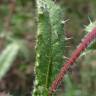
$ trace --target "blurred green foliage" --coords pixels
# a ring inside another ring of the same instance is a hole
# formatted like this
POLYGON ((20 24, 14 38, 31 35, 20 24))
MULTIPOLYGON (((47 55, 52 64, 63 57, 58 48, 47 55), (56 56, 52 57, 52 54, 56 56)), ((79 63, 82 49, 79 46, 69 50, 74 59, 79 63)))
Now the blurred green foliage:
POLYGON ((3 90, 15 96, 15 94, 18 94, 18 96, 27 96, 25 95, 31 96, 32 86, 33 79, 32 78, 33 69, 35 58, 35 51, 34 53, 35 41, 36 27, 35 22, 36 24, 35 11, 34 0, 3 0, 1 1, 0 2, 0 67, 0 92, 3 90), (2 80, 5 86, 3 89, 1 81, 2 80), (14 77, 15 75, 16 79, 14 81, 14 77), (13 86, 15 86, 13 89, 12 86, 13 86), (13 79, 12 82, 11 81, 11 79, 13 79), (17 84, 14 82, 18 82, 17 84), (18 48, 16 47, 17 45, 18 47, 18 48), (13 72, 16 71, 16 73, 13 72), (20 81, 22 83, 19 83, 20 81), (11 84, 13 85, 11 86, 10 86, 11 84), (31 75, 31 79, 30 77, 31 75), (29 83, 30 81, 30 85, 29 83), (27 87, 28 85, 28 89, 27 87), (18 81, 19 79, 19 82, 18 81), (6 82, 8 83, 5 83, 6 82))
MULTIPOLYGON (((32 63, 33 64, 35 60, 35 54, 34 50, 36 34, 37 26, 38 21, 36 21, 37 17, 36 11, 35 0, 16 0, 16 4, 15 9, 14 8, 9 9, 10 5, 10 2, 8 2, 12 0, 0 0, 0 55, 1 57, 3 53, 6 49, 7 51, 6 46, 10 46, 12 44, 18 44, 20 49, 19 50, 18 55, 14 55, 13 57, 12 53, 15 49, 10 50, 12 52, 8 52, 4 55, 8 55, 7 58, 2 57, 0 59, 4 58, 4 62, 7 60, 11 59, 13 63, 7 62, 6 66, 8 64, 10 65, 7 70, 4 71, 0 66, 0 68, 1 72, 3 70, 6 74, 2 80, 4 80, 10 85, 12 81, 10 80, 15 76, 9 77, 11 76, 7 74, 12 74, 14 73, 10 72, 12 66, 13 70, 14 68, 19 72, 24 73, 21 75, 19 74, 15 79, 21 83, 22 81, 23 83, 21 86, 18 82, 18 87, 17 89, 4 86, 7 88, 3 89, 3 90, 18 96, 31 96, 32 85, 31 83, 33 82, 31 77, 32 77, 33 67, 32 63), (12 14, 11 15, 13 16, 10 16, 10 10, 13 9, 14 9, 12 14), (17 80, 20 75, 20 77, 24 76, 24 78, 23 79, 17 80), (9 57, 10 54, 12 55, 12 58, 9 57), (9 28, 9 31, 6 26, 6 24, 9 28), (23 82, 28 82, 29 83, 25 83, 23 82), (7 19, 9 18, 10 20, 7 19), (6 71, 9 70, 8 72, 6 71), (9 80, 8 82, 6 81, 9 80)), ((96 21, 96 0, 51 0, 53 1, 58 5, 62 7, 62 10, 64 7, 64 12, 61 13, 64 14, 64 20, 69 19, 69 20, 64 26, 64 35, 69 38, 70 38, 66 43, 64 51, 64 56, 64 60, 68 59, 73 51, 77 46, 86 33, 84 30, 84 26, 89 24, 88 16, 90 17, 92 21, 96 21)), ((76 63, 76 67, 73 67, 72 72, 65 76, 64 83, 60 84, 64 86, 64 90, 61 90, 61 85, 59 88, 56 94, 56 96, 96 96, 96 68, 95 64, 96 66, 95 53, 96 45, 94 42, 93 45, 89 46, 90 52, 89 52, 82 56, 81 57, 76 63)), ((59 31, 57 35, 57 33, 52 37, 54 38, 59 35, 59 31)), ((1 82, 0 84, 0 91, 3 87, 1 86, 2 84, 1 82)), ((58 47, 57 43, 53 45, 58 47)), ((59 71, 60 65, 59 68, 55 69, 59 71)), ((56 15, 57 14, 55 14, 54 18, 55 20, 56 15)), ((54 26, 55 22, 52 21, 54 26)), ((55 11, 53 9, 53 13, 55 13, 55 11)), ((61 37, 59 37, 59 41, 61 37)), ((15 86, 15 82, 13 85, 15 86)), ((54 27, 53 30, 54 32, 54 27)), ((0 64, 1 65, 4 63, 0 64)))

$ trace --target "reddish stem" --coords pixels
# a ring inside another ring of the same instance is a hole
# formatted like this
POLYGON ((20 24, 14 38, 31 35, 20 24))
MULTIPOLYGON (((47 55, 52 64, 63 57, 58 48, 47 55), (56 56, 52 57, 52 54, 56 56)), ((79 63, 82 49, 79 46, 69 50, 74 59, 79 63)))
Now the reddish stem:
POLYGON ((78 47, 73 53, 71 57, 67 62, 67 63, 64 64, 56 78, 53 82, 51 88, 50 92, 48 93, 52 93, 51 94, 56 91, 56 90, 58 86, 61 82, 66 72, 67 72, 71 65, 73 65, 73 63, 77 60, 80 55, 88 46, 96 37, 96 29, 95 27, 92 31, 87 34, 79 45, 78 47))

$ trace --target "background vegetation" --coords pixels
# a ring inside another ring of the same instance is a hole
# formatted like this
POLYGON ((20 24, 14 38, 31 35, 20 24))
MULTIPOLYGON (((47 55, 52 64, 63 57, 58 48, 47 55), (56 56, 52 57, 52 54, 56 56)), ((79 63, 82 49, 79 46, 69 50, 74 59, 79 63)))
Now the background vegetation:
MULTIPOLYGON (((35 43, 37 28, 37 23, 36 18, 37 20, 36 7, 35 0, 0 0, 0 57, 0 80, 0 96, 11 96, 9 95, 16 96, 31 96, 31 93, 33 89, 34 72, 35 52, 35 47, 36 43, 35 43), (2 66, 5 65, 7 66, 2 66)), ((71 54, 76 48, 79 43, 86 33, 84 30, 84 25, 88 25, 89 21, 88 16, 93 21, 95 21, 96 17, 96 7, 95 9, 96 4, 96 0, 53 0, 56 4, 64 8, 64 20, 70 19, 69 20, 69 21, 65 23, 64 28, 64 33, 66 37, 71 39, 66 41, 66 43, 64 51, 64 61, 65 61, 69 58, 71 54)), ((96 96, 96 55, 95 57, 96 52, 95 50, 96 46, 95 45, 93 50, 88 50, 90 51, 87 55, 82 56, 82 58, 79 58, 75 65, 72 68, 71 72, 70 72, 66 75, 64 80, 60 86, 60 90, 56 91, 56 96, 96 96)))

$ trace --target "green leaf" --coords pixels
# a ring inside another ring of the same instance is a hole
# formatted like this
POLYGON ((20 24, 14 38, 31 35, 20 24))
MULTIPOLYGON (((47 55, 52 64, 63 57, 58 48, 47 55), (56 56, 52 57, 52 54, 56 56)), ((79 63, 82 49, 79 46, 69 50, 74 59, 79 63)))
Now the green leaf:
POLYGON ((89 46, 87 49, 88 50, 96 50, 96 40, 94 40, 89 46))
POLYGON ((35 87, 33 93, 33 95, 31 96, 48 96, 48 92, 50 88, 50 86, 55 77, 63 63, 64 47, 64 24, 62 24, 63 18, 63 10, 59 7, 61 6, 56 5, 53 1, 49 0, 37 0, 38 22, 37 39, 36 52, 36 56, 35 73, 36 75, 34 85, 35 83, 35 87))
POLYGON ((62 66, 62 65, 64 62, 63 58, 65 46, 64 47, 65 43, 64 28, 64 24, 61 22, 65 21, 63 20, 64 14, 64 9, 63 9, 58 5, 57 5, 53 2, 50 0, 45 0, 48 7, 49 9, 50 17, 52 32, 52 58, 53 66, 54 66, 56 67, 53 67, 52 72, 52 78, 51 76, 52 80, 50 81, 53 81, 59 71, 59 70, 62 66))
POLYGON ((10 68, 18 53, 19 49, 19 45, 17 43, 13 43, 8 45, 7 45, 6 49, 3 49, 5 50, 1 53, 0 58, 0 78, 1 80, 10 68))
POLYGON ((50 80, 51 78, 48 76, 51 75, 50 67, 52 63, 51 62, 51 52, 52 54, 51 50, 52 52, 51 45, 51 26, 49 16, 49 14, 48 9, 47 11, 44 7, 44 4, 40 3, 43 1, 39 2, 39 0, 37 0, 38 10, 38 28, 37 39, 36 54, 36 59, 35 72, 36 76, 35 81, 35 87, 37 88, 35 88, 32 96, 41 96, 45 94, 45 96, 49 95, 48 94, 47 90, 48 91, 49 84, 51 83, 50 80))

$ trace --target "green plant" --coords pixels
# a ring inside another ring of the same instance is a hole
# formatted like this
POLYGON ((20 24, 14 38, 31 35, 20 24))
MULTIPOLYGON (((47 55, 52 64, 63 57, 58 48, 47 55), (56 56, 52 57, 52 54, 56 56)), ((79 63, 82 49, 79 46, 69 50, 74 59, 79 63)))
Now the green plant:
POLYGON ((42 0, 37 0, 37 4, 38 20, 38 27, 37 40, 36 53, 36 57, 35 74, 36 75, 35 82, 35 87, 33 92, 33 96, 43 96, 48 95, 48 90, 50 95, 52 95, 53 92, 56 91, 56 90, 58 86, 61 82, 65 73, 67 72, 70 67, 77 59, 83 50, 84 51, 88 46, 88 49, 94 48, 91 46, 94 46, 94 43, 89 47, 90 42, 94 41, 94 40, 96 36, 95 22, 93 23, 90 22, 89 26, 86 27, 86 30, 91 33, 89 33, 80 44, 76 51, 72 54, 72 57, 68 60, 66 64, 63 65, 60 72, 57 76, 56 80, 54 81, 54 76, 55 78, 57 73, 58 73, 57 69, 58 69, 61 67, 60 64, 63 64, 64 61, 62 57, 63 57, 64 51, 64 40, 65 42, 64 38, 63 27, 64 25, 62 24, 63 16, 59 14, 61 14, 63 12, 60 7, 59 7, 53 2, 51 0, 47 1, 46 0, 40 1, 42 0), (51 92, 50 90, 50 85, 52 82, 53 81, 51 88, 51 92), (57 9, 59 8, 59 10, 57 9), (59 49, 60 47, 60 51, 59 49), (59 52, 59 56, 58 54, 59 52), (54 67, 55 65, 55 69, 54 67))
POLYGON ((37 6, 38 22, 38 28, 37 37, 36 54, 36 58, 35 73, 36 77, 35 78, 35 87, 32 96, 48 96, 48 92, 50 88, 50 85, 54 79, 56 74, 58 73, 58 70, 62 65, 64 61, 63 59, 64 49, 64 31, 63 14, 63 10, 59 7, 61 6, 56 5, 53 1, 49 0, 37 0, 37 6))

